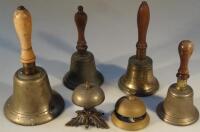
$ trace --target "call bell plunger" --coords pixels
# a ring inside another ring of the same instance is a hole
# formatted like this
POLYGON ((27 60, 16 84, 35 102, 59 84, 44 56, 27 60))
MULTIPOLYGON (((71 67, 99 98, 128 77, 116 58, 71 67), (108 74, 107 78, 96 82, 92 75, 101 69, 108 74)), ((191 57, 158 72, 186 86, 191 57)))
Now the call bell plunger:
POLYGON ((63 111, 64 107, 64 102, 61 96, 57 93, 51 89, 47 74, 44 69, 35 65, 35 60, 36 58, 31 45, 31 40, 32 24, 31 15, 28 10, 23 7, 24 6, 19 6, 14 14, 14 23, 17 35, 19 39, 21 46, 21 63, 23 64, 23 68, 21 68, 15 73, 14 78, 13 84, 14 86, 14 90, 13 95, 9 98, 5 104, 4 109, 5 116, 11 121, 17 124, 28 126, 37 125, 45 123, 53 119, 59 115, 63 111))
POLYGON ((136 45, 137 49, 136 55, 132 56, 129 58, 128 67, 126 72, 120 79, 118 84, 120 89, 126 93, 130 94, 134 94, 138 96, 148 96, 153 94, 158 90, 159 86, 158 80, 154 77, 153 72, 153 62, 151 58, 147 56, 146 55, 146 50, 147 46, 146 39, 147 30, 150 16, 149 9, 147 2, 143 1, 139 8, 137 17, 138 31, 138 41, 136 45))
POLYGON ((66 73, 66 74, 63 79, 63 82, 65 86, 72 90, 80 84, 85 83, 83 82, 88 81, 99 86, 103 83, 103 75, 97 70, 96 69, 94 57, 92 53, 88 51, 87 52, 87 47, 84 33, 87 21, 87 14, 83 11, 83 7, 81 6, 78 7, 78 11, 75 15, 75 22, 77 27, 78 33, 78 40, 76 48, 78 50, 72 55, 71 60, 70 70, 66 73))
POLYGON ((101 104, 104 101, 105 97, 103 90, 95 85, 88 82, 81 84, 74 90, 72 97, 72 101, 75 105, 85 108, 82 110, 76 111, 77 115, 76 117, 71 119, 66 125, 67 126, 75 126, 75 127, 83 125, 87 128, 88 128, 91 126, 95 126, 98 128, 108 129, 109 127, 103 118, 103 113, 99 112, 95 109, 95 106, 97 106, 101 104))
POLYGON ((131 95, 127 95, 129 96, 124 96, 119 99, 115 105, 115 109, 112 114, 112 121, 114 125, 122 129, 132 131, 142 129, 146 127, 149 123, 150 119, 148 113, 146 112, 146 108, 144 103, 138 97, 131 95))
POLYGON ((193 103, 193 91, 191 87, 187 84, 187 81, 189 77, 189 73, 188 64, 189 59, 192 54, 193 50, 193 46, 192 42, 188 40, 183 40, 185 41, 180 42, 178 49, 180 57, 180 66, 176 75, 177 77, 177 83, 172 84, 169 88, 168 91, 167 96, 164 101, 159 104, 157 108, 157 113, 160 118, 164 121, 171 124, 176 125, 182 126, 189 125, 197 121, 199 117, 199 113, 193 103))

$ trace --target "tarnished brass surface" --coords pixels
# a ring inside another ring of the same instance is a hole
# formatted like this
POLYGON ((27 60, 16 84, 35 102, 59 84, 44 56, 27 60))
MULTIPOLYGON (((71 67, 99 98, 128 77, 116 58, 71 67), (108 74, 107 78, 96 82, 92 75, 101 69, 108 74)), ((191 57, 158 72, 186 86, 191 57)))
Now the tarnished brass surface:
POLYGON ((153 72, 152 59, 147 56, 142 60, 137 59, 137 57, 135 56, 133 56, 129 58, 129 61, 127 71, 120 79, 118 84, 120 89, 123 91, 128 94, 134 94, 138 96, 148 96, 153 94, 158 90, 159 86, 158 80, 154 77, 153 72))
POLYGON ((73 93, 72 98, 73 103, 81 107, 83 107, 87 109, 94 107, 101 104, 104 101, 105 97, 104 93, 102 89, 96 86, 91 84, 90 82, 90 85, 87 81, 87 83, 81 84, 75 89, 73 93))
POLYGON ((168 91, 167 96, 164 101, 159 104, 157 108, 157 113, 160 118, 164 121, 173 125, 177 125, 182 126, 189 125, 194 123, 198 120, 199 116, 199 113, 193 102, 193 94, 194 94, 192 89, 187 83, 187 81, 189 77, 189 72, 188 63, 193 51, 193 44, 191 41, 187 40, 182 40, 184 41, 181 41, 178 48, 180 59, 180 65, 178 71, 177 75, 176 73, 177 79, 177 83, 172 84, 169 88, 168 91))
POLYGON ((80 54, 77 52, 74 53, 71 58, 71 63, 69 72, 64 76, 63 81, 64 85, 72 90, 80 84, 85 83, 83 82, 88 81, 99 86, 103 83, 104 79, 102 74, 97 70, 96 71, 96 67, 93 54, 91 52, 87 51, 83 54, 80 54))
POLYGON ((45 71, 45 70, 40 67, 36 67, 36 73, 32 75, 27 75, 23 74, 23 68, 19 69, 16 73, 15 72, 13 86, 14 84, 14 92, 12 96, 8 99, 4 107, 4 111, 7 118, 11 121, 17 124, 30 126, 31 125, 37 125, 42 124, 48 122, 59 115, 63 110, 64 108, 64 102, 62 98, 59 94, 54 91, 52 91, 49 82, 48 77, 45 71))
POLYGON ((115 107, 115 111, 119 114, 125 117, 133 117, 137 118, 142 116, 146 113, 146 109, 145 105, 138 97, 131 95, 127 96, 124 96, 119 99, 118 100, 116 103, 115 107))
POLYGON ((121 120, 118 118, 117 117, 115 113, 113 112, 111 116, 112 116, 111 119, 114 125, 120 128, 125 130, 132 131, 139 130, 145 128, 149 123, 150 119, 148 114, 141 120, 140 120, 136 122, 128 122, 121 120))
POLYGON ((116 102, 115 109, 112 113, 112 120, 113 124, 120 128, 127 130, 136 130, 141 129, 145 127, 149 124, 150 119, 148 113, 146 112, 146 108, 144 103, 138 97, 131 95, 127 95, 129 96, 124 96, 122 97, 116 102))
POLYGON ((78 6, 78 10, 75 15, 74 19, 77 27, 78 35, 78 39, 76 49, 78 50, 72 55, 71 60, 70 70, 67 72, 63 79, 63 82, 65 86, 72 90, 80 84, 85 83, 85 81, 88 81, 96 85, 100 86, 103 82, 104 81, 103 76, 96 68, 94 57, 92 53, 88 51, 87 50, 88 47, 85 38, 85 33, 84 35, 86 25, 87 23, 87 15, 83 10, 83 6, 78 6))
POLYGON ((182 126, 189 125, 197 121, 199 117, 199 113, 195 106, 193 104, 193 91, 192 89, 188 84, 185 88, 184 86, 184 90, 180 90, 176 83, 171 85, 168 91, 166 99, 158 105, 157 109, 157 113, 160 118, 166 122, 174 125, 178 125, 182 126))
POLYGON ((97 86, 87 81, 83 84, 80 84, 74 91, 72 97, 72 101, 74 104, 84 108, 83 110, 76 111, 77 115, 76 117, 71 119, 66 125, 67 126, 71 126, 75 127, 83 125, 87 128, 88 128, 91 126, 95 126, 98 128, 108 129, 109 127, 105 121, 104 122, 103 116, 104 114, 100 112, 97 111, 94 107, 101 104, 104 101, 105 97, 103 90, 97 86))

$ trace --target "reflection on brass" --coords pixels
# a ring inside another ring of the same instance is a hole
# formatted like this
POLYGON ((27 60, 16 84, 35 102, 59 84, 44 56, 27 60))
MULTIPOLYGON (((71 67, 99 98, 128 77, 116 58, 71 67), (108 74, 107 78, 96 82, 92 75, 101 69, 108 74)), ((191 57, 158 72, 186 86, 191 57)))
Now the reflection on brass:
POLYGON ((77 115, 76 117, 71 119, 66 125, 67 126, 72 126, 76 127, 81 125, 85 125, 86 128, 89 128, 89 126, 95 126, 98 128, 108 129, 109 127, 104 120, 102 116, 103 116, 103 113, 97 111, 94 107, 101 104, 104 101, 105 97, 104 93, 102 89, 97 87, 96 86, 91 84, 88 82, 84 83, 86 84, 82 84, 77 87, 74 91, 72 97, 72 99, 73 103, 85 109, 76 111, 77 115))
POLYGON ((4 109, 5 116, 11 121, 17 124, 28 126, 37 125, 45 123, 53 119, 59 115, 63 111, 64 107, 64 102, 62 98, 59 94, 54 91, 52 91, 50 85, 49 80, 47 74, 43 68, 35 66, 35 56, 31 44, 31 17, 29 12, 23 6, 17 7, 14 17, 14 22, 17 34, 20 41, 21 47, 21 61, 23 65, 23 68, 21 68, 15 73, 13 82, 14 88, 13 95, 9 98, 5 104, 4 109))
POLYGON ((115 106, 115 109, 112 114, 112 120, 113 124, 122 129, 129 130, 129 131, 138 130, 146 127, 149 123, 150 119, 148 113, 146 112, 146 108, 144 104, 139 98, 132 95, 128 95, 128 96, 121 97, 117 102, 115 106))
POLYGON ((188 62, 191 55, 193 51, 193 46, 192 42, 188 40, 183 40, 179 45, 180 65, 177 75, 177 83, 172 84, 169 88, 168 91, 167 96, 164 101, 159 104, 157 108, 157 113, 160 118, 164 121, 171 124, 176 125, 182 126, 189 125, 197 121, 199 117, 199 113, 193 103, 193 91, 191 87, 187 84, 187 80, 189 77, 188 62))
POLYGON ((83 82, 88 81, 99 86, 103 83, 103 75, 97 70, 96 69, 94 57, 92 53, 88 51, 87 52, 87 47, 85 38, 84 34, 85 28, 87 21, 87 16, 85 12, 83 11, 83 7, 81 6, 78 7, 78 11, 75 15, 75 20, 78 32, 78 40, 76 48, 77 48, 77 51, 72 55, 71 60, 70 70, 67 72, 63 79, 63 82, 65 86, 72 90, 80 84, 85 83, 83 82))
POLYGON ((159 86, 158 80, 154 77, 153 72, 153 62, 151 58, 147 56, 146 55, 146 50, 147 46, 146 39, 147 30, 149 22, 150 13, 149 12, 149 8, 147 2, 143 1, 138 11, 137 24, 138 22, 138 41, 136 45, 137 49, 136 55, 130 57, 128 63, 128 67, 126 72, 120 79, 118 84, 120 89, 126 93, 130 94, 134 94, 138 96, 148 96, 153 94, 158 90, 159 86))

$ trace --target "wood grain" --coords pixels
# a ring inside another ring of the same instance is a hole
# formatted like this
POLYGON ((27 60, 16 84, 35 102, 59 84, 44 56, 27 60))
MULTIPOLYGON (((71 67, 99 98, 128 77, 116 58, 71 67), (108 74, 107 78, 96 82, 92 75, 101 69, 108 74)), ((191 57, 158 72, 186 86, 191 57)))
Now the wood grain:
POLYGON ((78 11, 75 15, 75 22, 77 27, 78 33, 78 38, 77 45, 76 47, 79 53, 82 53, 86 51, 87 50, 87 46, 85 38, 85 33, 84 35, 86 25, 87 23, 87 14, 83 11, 83 7, 81 6, 79 6, 78 9, 78 11))
POLYGON ((25 64, 32 63, 34 63, 36 58, 34 53, 32 49, 31 41, 32 25, 31 15, 28 10, 23 7, 24 6, 19 6, 15 12, 14 13, 14 24, 18 38, 20 42, 21 48, 21 54, 20 59, 21 57, 21 62, 25 64))
POLYGON ((185 40, 181 41, 178 48, 180 59, 180 66, 178 70, 177 77, 180 79, 185 80, 189 78, 189 71, 188 66, 189 60, 193 52, 193 43, 189 40, 185 40))
POLYGON ((142 59, 146 57, 146 51, 147 45, 146 40, 148 25, 149 25, 150 15, 149 7, 146 1, 143 1, 140 6, 138 12, 137 18, 138 34, 138 41, 136 45, 137 49, 136 55, 138 59, 142 59))

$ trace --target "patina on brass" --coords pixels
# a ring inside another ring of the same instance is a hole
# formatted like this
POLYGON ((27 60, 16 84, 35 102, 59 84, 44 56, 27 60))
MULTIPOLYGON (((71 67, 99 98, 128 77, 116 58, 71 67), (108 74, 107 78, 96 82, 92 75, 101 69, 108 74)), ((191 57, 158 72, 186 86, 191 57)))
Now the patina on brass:
POLYGON ((53 119, 59 115, 63 111, 64 107, 64 102, 61 96, 57 93, 51 89, 49 81, 47 74, 44 69, 35 65, 35 55, 32 49, 31 42, 31 15, 28 10, 23 7, 24 6, 19 6, 15 12, 14 18, 14 22, 17 34, 20 41, 21 47, 21 61, 24 66, 15 72, 13 84, 14 89, 13 94, 7 101, 5 104, 4 109, 5 116, 11 121, 17 124, 28 126, 37 125, 45 123, 53 119))
POLYGON ((191 55, 193 51, 193 46, 192 42, 188 40, 183 40, 179 45, 180 65, 177 75, 177 83, 172 84, 169 88, 168 91, 167 96, 164 101, 159 104, 157 108, 157 113, 160 118, 164 121, 171 124, 176 125, 182 126, 189 125, 197 121, 199 117, 199 113, 193 103, 193 92, 192 88, 188 85, 187 84, 187 80, 189 77, 188 62, 191 55))
POLYGON ((85 125, 86 128, 89 128, 89 126, 95 126, 98 128, 108 129, 109 127, 104 120, 102 116, 103 116, 103 113, 97 111, 94 107, 101 104, 104 101, 105 97, 104 93, 102 89, 88 82, 84 83, 86 84, 80 84, 74 91, 72 97, 72 102, 77 105, 84 108, 85 109, 76 111, 77 115, 76 117, 71 119, 66 125, 67 126, 74 126, 76 127, 81 125, 85 125))
POLYGON ((127 96, 121 97, 117 102, 115 106, 115 109, 112 114, 112 120, 113 124, 122 129, 129 130, 129 131, 138 130, 146 127, 149 123, 150 119, 148 113, 146 112, 146 108, 143 102, 137 97, 133 95, 129 95, 127 96))
POLYGON ((148 96, 153 94, 158 90, 159 86, 158 80, 154 77, 153 72, 153 62, 151 58, 147 56, 146 55, 146 50, 147 46, 146 39, 147 30, 150 16, 149 9, 147 2, 143 1, 138 11, 137 21, 138 25, 138 41, 136 45, 137 49, 136 55, 130 57, 128 63, 128 67, 126 72, 120 79, 118 84, 120 89, 126 93, 130 94, 134 94, 138 96, 148 96))
POLYGON ((77 48, 77 51, 72 55, 71 60, 70 70, 67 72, 63 79, 63 82, 65 86, 72 90, 80 84, 85 83, 83 82, 88 81, 99 86, 102 84, 104 79, 102 74, 97 70, 96 69, 94 57, 92 53, 88 51, 87 50, 87 46, 84 33, 87 21, 87 14, 83 11, 83 7, 81 6, 78 7, 78 11, 75 15, 75 20, 78 32, 78 40, 76 48, 77 48))

